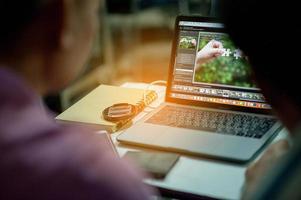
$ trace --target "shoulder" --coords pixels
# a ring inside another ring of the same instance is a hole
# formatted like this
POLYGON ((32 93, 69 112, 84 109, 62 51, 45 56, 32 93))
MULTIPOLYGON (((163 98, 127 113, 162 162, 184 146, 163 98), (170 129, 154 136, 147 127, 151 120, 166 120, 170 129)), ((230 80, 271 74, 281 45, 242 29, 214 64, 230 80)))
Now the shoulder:
POLYGON ((26 182, 26 185, 22 185, 22 190, 17 193, 5 194, 8 198, 20 195, 29 199, 46 199, 50 196, 56 196, 60 199, 120 199, 133 200, 148 199, 152 193, 151 189, 146 187, 142 182, 142 173, 137 172, 133 167, 116 156, 105 141, 96 134, 90 132, 80 127, 65 126, 58 129, 53 129, 40 135, 29 141, 20 143, 12 149, 6 149, 2 154, 0 171, 1 177, 0 183, 6 187, 6 192, 14 188, 19 187, 19 183, 26 182), (35 190, 36 193, 26 192, 35 190), (12 179, 17 181, 11 183, 12 179))
POLYGON ((256 199, 277 199, 281 200, 290 199, 299 199, 301 196, 300 186, 301 180, 301 129, 297 129, 299 130, 295 133, 296 137, 294 138, 293 145, 291 149, 282 161, 270 171, 266 177, 264 182, 259 189, 256 195, 256 199))

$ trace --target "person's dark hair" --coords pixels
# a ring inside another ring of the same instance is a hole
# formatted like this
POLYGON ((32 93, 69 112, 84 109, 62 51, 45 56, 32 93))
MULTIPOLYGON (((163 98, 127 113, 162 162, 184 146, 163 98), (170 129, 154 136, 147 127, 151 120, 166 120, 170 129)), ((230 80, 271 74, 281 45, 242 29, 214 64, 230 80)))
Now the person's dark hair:
POLYGON ((287 95, 301 107, 301 98, 300 89, 301 81, 300 70, 301 66, 300 59, 301 57, 299 48, 301 47, 300 31, 301 25, 301 11, 297 1, 286 1, 260 0, 223 0, 223 12, 222 17, 231 36, 236 43, 248 56, 257 78, 264 79, 277 89, 281 93, 287 95))
POLYGON ((39 12, 40 7, 44 4, 50 0, 2 0, 0 3, 0 27, 1 25, 0 32, 0 53, 4 52, 13 46, 20 33, 31 21, 39 12))

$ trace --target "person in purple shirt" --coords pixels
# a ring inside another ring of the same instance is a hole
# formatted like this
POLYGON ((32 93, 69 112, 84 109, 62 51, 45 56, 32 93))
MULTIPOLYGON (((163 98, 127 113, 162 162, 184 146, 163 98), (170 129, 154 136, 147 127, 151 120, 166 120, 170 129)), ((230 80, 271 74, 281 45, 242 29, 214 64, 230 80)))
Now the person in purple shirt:
POLYGON ((139 200, 151 198, 156 192, 142 183, 142 174, 125 162, 115 156, 109 145, 97 135, 82 127, 62 125, 55 123, 53 115, 42 105, 40 97, 65 87, 81 70, 89 54, 94 35, 97 29, 99 0, 28 0, 24 1, 4 0, 0 4, 0 95, 0 199, 7 200, 23 199, 38 200, 47 199, 55 200, 62 199, 66 200, 119 199, 139 200))

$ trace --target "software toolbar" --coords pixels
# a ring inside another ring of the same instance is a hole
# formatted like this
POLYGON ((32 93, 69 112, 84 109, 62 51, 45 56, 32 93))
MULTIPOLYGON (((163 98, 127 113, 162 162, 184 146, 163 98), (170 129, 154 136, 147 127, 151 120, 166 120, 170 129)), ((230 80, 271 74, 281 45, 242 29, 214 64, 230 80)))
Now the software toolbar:
POLYGON ((271 107, 269 104, 263 103, 252 102, 235 100, 218 98, 208 97, 202 96, 198 96, 185 94, 171 93, 171 97, 174 98, 181 99, 198 101, 203 102, 212 103, 216 103, 220 104, 238 106, 252 108, 267 109, 271 109, 271 107))
POLYGON ((182 85, 173 85, 172 87, 173 91, 178 92, 182 92, 199 95, 206 95, 210 96, 227 98, 245 100, 249 100, 261 102, 264 102, 265 100, 263 95, 259 93, 244 92, 238 91, 229 90, 221 89, 216 89, 201 87, 190 86, 182 85))

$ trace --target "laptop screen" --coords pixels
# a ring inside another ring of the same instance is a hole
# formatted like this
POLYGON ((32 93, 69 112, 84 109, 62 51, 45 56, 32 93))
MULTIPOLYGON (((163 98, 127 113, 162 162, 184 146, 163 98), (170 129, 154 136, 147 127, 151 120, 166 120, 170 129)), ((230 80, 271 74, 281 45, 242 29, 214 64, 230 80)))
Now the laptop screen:
POLYGON ((206 103, 232 106, 244 108, 267 110, 271 109, 270 105, 266 103, 264 98, 251 76, 251 69, 247 61, 247 58, 240 49, 236 47, 229 37, 225 32, 224 25, 218 22, 206 21, 181 21, 181 18, 178 22, 178 34, 173 67, 173 74, 170 79, 170 86, 168 94, 168 98, 184 100, 189 100, 206 103))

